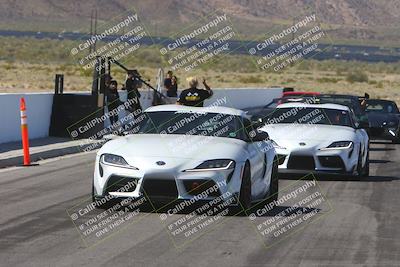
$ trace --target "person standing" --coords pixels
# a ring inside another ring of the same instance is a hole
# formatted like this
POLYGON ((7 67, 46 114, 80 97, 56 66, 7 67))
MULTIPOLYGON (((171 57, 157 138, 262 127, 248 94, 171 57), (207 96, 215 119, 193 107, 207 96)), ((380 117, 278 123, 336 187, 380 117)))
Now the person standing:
POLYGON ((177 97, 177 92, 178 88, 177 83, 177 77, 173 75, 173 73, 171 70, 167 72, 167 78, 164 79, 164 87, 167 92, 167 96, 170 97, 177 97))
POLYGON ((127 73, 127 78, 125 84, 125 88, 123 89, 127 90, 127 100, 132 103, 128 106, 128 110, 132 113, 136 111, 137 110, 142 110, 140 102, 140 99, 141 95, 138 89, 142 87, 142 83, 139 79, 140 75, 137 70, 129 70, 127 73))
POLYGON ((111 80, 107 89, 106 87, 107 92, 106 93, 106 102, 110 116, 110 122, 113 127, 115 125, 114 124, 118 122, 118 112, 116 111, 121 102, 119 98, 118 88, 118 84, 116 80, 111 80))
POLYGON ((172 76, 171 81, 171 86, 169 90, 168 92, 167 90, 167 96, 170 97, 177 97, 178 85, 177 77, 176 76, 172 76))
POLYGON ((203 84, 205 88, 206 89, 201 89, 197 88, 198 84, 198 80, 194 77, 189 77, 188 80, 189 84, 189 88, 182 91, 177 101, 177 105, 178 104, 189 106, 203 107, 204 105, 204 100, 208 99, 208 98, 212 97, 213 93, 213 92, 209 86, 204 78, 203 79, 203 84))

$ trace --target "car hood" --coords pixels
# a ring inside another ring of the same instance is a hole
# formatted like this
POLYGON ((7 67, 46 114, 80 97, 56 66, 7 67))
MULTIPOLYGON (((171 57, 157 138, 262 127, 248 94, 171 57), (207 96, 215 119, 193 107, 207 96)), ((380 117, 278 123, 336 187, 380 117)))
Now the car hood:
POLYGON ((246 144, 244 141, 238 139, 230 138, 214 137, 194 135, 176 135, 144 134, 136 134, 118 138, 108 142, 99 150, 98 154, 109 153, 119 155, 128 158, 143 158, 147 157, 160 159, 160 160, 168 158, 175 159, 202 159, 206 160, 211 159, 233 159, 235 160, 243 154, 243 149, 246 144))
POLYGON ((267 125, 261 128, 262 130, 267 132, 272 140, 274 140, 279 146, 287 148, 304 147, 304 148, 317 147, 319 148, 328 146, 332 143, 338 141, 353 141, 355 138, 355 130, 350 127, 327 125, 308 125, 304 124, 300 125, 290 124, 275 124, 273 125, 267 125))
POLYGON ((259 106, 261 107, 256 107, 244 109, 243 110, 247 112, 245 113, 251 116, 255 116, 264 117, 271 113, 276 109, 274 108, 269 108, 263 107, 259 106))
POLYGON ((257 114, 262 111, 265 107, 266 106, 258 106, 256 107, 251 107, 241 109, 244 110, 247 114, 252 115, 257 114))
POLYGON ((371 127, 382 127, 385 122, 389 122, 394 121, 398 123, 399 119, 399 116, 395 114, 385 113, 373 112, 369 112, 368 115, 368 119, 371 127))

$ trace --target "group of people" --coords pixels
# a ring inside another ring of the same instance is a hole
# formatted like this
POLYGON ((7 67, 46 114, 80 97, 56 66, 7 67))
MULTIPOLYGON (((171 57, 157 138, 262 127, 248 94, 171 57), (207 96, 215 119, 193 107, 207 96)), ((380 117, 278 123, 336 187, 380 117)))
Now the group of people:
MULTIPOLYGON (((203 77, 202 83, 206 89, 198 89, 199 83, 197 77, 191 77, 187 79, 189 88, 182 91, 178 98, 178 78, 174 76, 172 71, 168 71, 167 76, 164 80, 164 86, 168 97, 177 97, 177 101, 176 104, 190 106, 203 107, 205 100, 211 97, 213 93, 210 87, 203 77)), ((138 89, 142 87, 142 82, 139 74, 137 70, 131 70, 127 72, 127 78, 122 89, 127 91, 127 99, 129 103, 127 110, 132 113, 138 110, 142 110, 139 99, 141 95, 138 89)), ((113 126, 118 120, 118 113, 113 111, 123 104, 118 93, 118 82, 109 75, 106 75, 105 79, 106 91, 106 102, 110 115, 110 121, 113 126)))
MULTIPOLYGON (((131 104, 127 105, 127 110, 132 113, 138 110, 142 110, 140 103, 140 97, 141 95, 138 89, 142 87, 142 83, 138 77, 140 77, 137 70, 132 70, 127 72, 127 78, 124 85, 121 90, 127 90, 127 101, 131 104)), ((118 113, 113 111, 117 109, 122 104, 118 91, 118 82, 111 77, 110 75, 106 75, 105 79, 106 93, 106 102, 108 109, 110 113, 110 121, 112 125, 118 121, 118 113)))

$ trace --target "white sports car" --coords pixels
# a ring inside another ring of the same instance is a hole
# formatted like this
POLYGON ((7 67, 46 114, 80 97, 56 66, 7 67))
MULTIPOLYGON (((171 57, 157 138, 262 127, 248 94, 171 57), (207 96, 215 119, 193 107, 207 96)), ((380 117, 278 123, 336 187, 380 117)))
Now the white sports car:
POLYGON ((272 199, 276 199, 278 190, 277 165, 277 159, 274 147, 265 132, 248 131, 251 126, 250 121, 244 111, 223 107, 191 107, 176 105, 162 105, 148 108, 142 115, 139 133, 117 138, 106 143, 97 153, 94 173, 93 188, 93 202, 111 196, 115 198, 139 198, 144 194, 156 202, 164 202, 174 200, 189 200, 205 191, 209 194, 201 200, 211 200, 217 197, 228 198, 233 196, 237 200, 232 206, 237 206, 239 200, 244 208, 249 208, 252 202, 264 199, 273 195, 272 199))
POLYGON ((324 104, 288 103, 280 105, 264 119, 265 125, 260 128, 268 133, 278 154, 279 168, 279 172, 323 172, 364 176, 369 176, 369 138, 365 131, 355 121, 354 114, 348 107, 335 104, 324 104))

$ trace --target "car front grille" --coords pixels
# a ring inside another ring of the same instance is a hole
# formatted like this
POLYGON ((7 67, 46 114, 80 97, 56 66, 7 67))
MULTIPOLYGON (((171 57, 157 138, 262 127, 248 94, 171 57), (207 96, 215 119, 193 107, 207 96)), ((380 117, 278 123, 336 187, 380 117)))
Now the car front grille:
POLYGON ((315 165, 314 158, 311 156, 304 156, 294 155, 289 157, 288 168, 287 166, 288 169, 307 170, 315 170, 315 165))
POLYGON ((177 198, 178 196, 178 192, 176 184, 175 179, 165 179, 149 178, 145 178, 144 180, 143 189, 144 193, 149 197, 160 197, 173 198, 177 198))
POLYGON ((370 135, 373 136, 379 136, 383 135, 384 131, 384 128, 382 127, 372 127, 374 128, 370 128, 370 135))
POLYGON ((114 175, 113 175, 108 179, 106 187, 106 193, 113 192, 132 192, 136 189, 137 183, 139 179, 138 178, 126 177, 114 175))
POLYGON ((319 161, 323 167, 332 168, 338 168, 344 170, 345 168, 345 166, 343 160, 338 156, 320 156, 318 157, 319 161))

